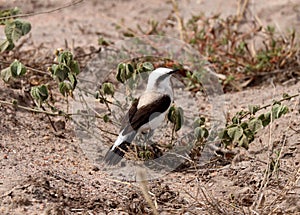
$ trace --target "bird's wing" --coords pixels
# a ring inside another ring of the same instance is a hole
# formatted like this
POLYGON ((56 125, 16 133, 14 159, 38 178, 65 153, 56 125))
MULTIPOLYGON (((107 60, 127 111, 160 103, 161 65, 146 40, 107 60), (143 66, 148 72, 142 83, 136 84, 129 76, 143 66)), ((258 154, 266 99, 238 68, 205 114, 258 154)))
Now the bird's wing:
POLYGON ((155 102, 151 103, 152 104, 145 105, 137 109, 138 101, 134 108, 133 106, 129 109, 128 113, 125 118, 126 126, 122 130, 122 135, 125 135, 132 131, 137 131, 140 127, 149 122, 149 120, 153 113, 162 113, 166 111, 169 107, 171 103, 171 99, 170 96, 166 95, 162 95, 162 96, 158 98, 155 102))
POLYGON ((126 114, 123 118, 121 122, 121 126, 120 131, 122 131, 128 124, 128 122, 130 122, 137 111, 138 101, 139 103, 139 97, 138 99, 134 99, 130 108, 126 114))

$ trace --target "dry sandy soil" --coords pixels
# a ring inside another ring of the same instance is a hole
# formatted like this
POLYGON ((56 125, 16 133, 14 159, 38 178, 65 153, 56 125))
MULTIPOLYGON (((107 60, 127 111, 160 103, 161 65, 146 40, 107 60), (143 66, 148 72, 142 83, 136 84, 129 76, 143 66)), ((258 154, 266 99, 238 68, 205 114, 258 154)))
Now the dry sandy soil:
MULTIPOLYGON (((67 122, 64 127, 63 119, 53 119, 61 128, 59 132, 54 132, 46 116, 16 109, 6 105, 0 105, 0 214, 151 214, 151 209, 142 193, 139 183, 116 180, 101 169, 97 168, 85 155, 80 147, 71 123, 67 122)), ((249 151, 238 149, 233 159, 216 159, 202 166, 174 171, 161 178, 148 182, 147 186, 151 194, 150 196, 160 214, 300 214, 300 111, 299 96, 286 103, 290 108, 290 112, 257 134, 257 138, 250 146, 249 151), (271 156, 276 160, 276 153, 279 153, 280 167, 271 177, 266 174, 271 156)), ((108 1, 99 1, 91 0, 54 12, 24 18, 32 23, 31 35, 26 36, 26 43, 21 49, 24 53, 23 59, 33 58, 34 66, 42 59, 51 59, 53 50, 67 45, 71 48, 79 47, 88 51, 90 46, 97 47, 98 36, 103 36, 112 42, 123 38, 121 31, 116 29, 116 25, 122 25, 135 29, 137 24, 146 26, 148 20, 154 18, 158 20, 166 19, 172 8, 170 1, 153 0, 149 1, 130 0, 108 1)), ((298 0, 272 1, 252 0, 250 5, 253 16, 257 15, 264 24, 275 24, 282 32, 292 27, 300 29, 300 4, 298 0)), ((300 82, 294 81, 280 85, 268 84, 236 93, 225 94, 226 107, 223 108, 232 116, 236 111, 246 108, 248 104, 268 104, 274 99, 280 99, 282 93, 299 94, 300 82)), ((203 0, 185 1, 180 2, 183 17, 187 20, 194 13, 204 12, 208 15, 218 13, 226 16, 236 13, 237 7, 235 0, 224 1, 220 0, 207 1, 203 0)), ((61 2, 53 0, 42 1, 30 0, 8 1, 0 0, 0 9, 18 5, 24 13, 48 11, 62 6, 61 2)), ((33 106, 28 100, 28 92, 21 84, 11 87, 0 81, 0 101, 10 101, 16 98, 22 105, 33 106)), ((86 55, 83 61, 87 62, 90 55, 86 55)), ((59 99, 58 104, 63 105, 63 99, 59 99)))

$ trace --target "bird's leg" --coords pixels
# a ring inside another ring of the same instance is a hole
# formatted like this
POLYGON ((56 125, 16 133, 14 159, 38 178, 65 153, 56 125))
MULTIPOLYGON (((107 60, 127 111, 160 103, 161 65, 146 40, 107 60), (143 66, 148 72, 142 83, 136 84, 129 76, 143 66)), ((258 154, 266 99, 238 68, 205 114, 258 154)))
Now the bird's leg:
POLYGON ((142 134, 137 140, 138 143, 141 143, 141 146, 144 148, 146 148, 146 145, 150 145, 152 144, 151 137, 153 136, 154 132, 154 130, 149 130, 147 131, 142 131, 141 134, 142 134))
POLYGON ((149 145, 153 142, 152 141, 151 139, 154 133, 154 130, 150 129, 151 130, 147 132, 144 137, 144 139, 145 137, 144 142, 149 145))

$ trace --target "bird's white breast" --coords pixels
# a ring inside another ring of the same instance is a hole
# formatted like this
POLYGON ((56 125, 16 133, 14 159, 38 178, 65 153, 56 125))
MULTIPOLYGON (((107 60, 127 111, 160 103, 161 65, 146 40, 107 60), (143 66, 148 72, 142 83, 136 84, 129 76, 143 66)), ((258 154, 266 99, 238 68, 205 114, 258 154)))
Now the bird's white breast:
POLYGON ((137 107, 138 109, 143 106, 150 105, 148 104, 155 103, 161 96, 162 98, 162 94, 161 93, 153 92, 148 92, 144 94, 140 97, 139 102, 137 107))

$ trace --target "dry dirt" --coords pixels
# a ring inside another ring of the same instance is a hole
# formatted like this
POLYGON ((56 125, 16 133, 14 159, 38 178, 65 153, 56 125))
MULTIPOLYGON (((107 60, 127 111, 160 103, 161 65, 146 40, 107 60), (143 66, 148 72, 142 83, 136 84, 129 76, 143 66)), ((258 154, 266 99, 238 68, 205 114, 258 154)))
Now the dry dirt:
MULTIPOLYGON (((67 122, 65 126, 61 119, 53 119, 58 125, 62 125, 60 132, 54 132, 46 116, 16 109, 8 105, 0 105, 0 214, 150 214, 151 210, 140 189, 140 184, 116 180, 100 169, 94 166, 85 156, 80 147, 71 123, 67 122)), ((289 113, 258 133, 255 142, 251 144, 248 151, 239 149, 233 160, 217 159, 203 166, 175 171, 162 178, 148 182, 148 188, 160 214, 300 214, 300 101, 298 96, 285 104, 291 108, 289 113), (270 177, 266 176, 270 157, 275 159, 280 156, 280 168, 270 177)), ((55 12, 33 16, 26 18, 32 25, 31 35, 26 37, 26 43, 21 49, 26 53, 22 58, 33 58, 32 62, 42 68, 38 64, 39 59, 50 59, 55 48, 68 46, 69 48, 80 47, 88 51, 90 46, 97 47, 97 40, 101 35, 113 42, 123 38, 121 31, 116 29, 116 24, 133 28, 138 24, 144 27, 149 19, 161 20, 169 16, 172 6, 170 1, 153 0, 149 1, 130 0, 108 1, 100 1, 90 0, 55 12)), ((275 99, 281 99, 282 93, 299 94, 300 82, 288 82, 276 87, 271 80, 269 84, 235 93, 225 95, 226 107, 223 108, 231 115, 250 104, 268 104, 275 99)), ((300 4, 297 0, 291 1, 269 1, 251 0, 252 12, 264 23, 274 23, 282 32, 291 27, 300 28, 300 4)), ((180 3, 183 17, 187 19, 194 13, 202 11, 208 14, 221 13, 225 16, 236 13, 236 1, 228 0, 225 5, 223 0, 206 1, 202 0, 189 1, 185 0, 180 3)), ((0 0, 0 9, 17 5, 26 13, 45 11, 62 6, 62 2, 53 0, 43 1, 30 0, 8 1, 0 0)), ((10 101, 15 98, 23 105, 31 106, 26 89, 21 85, 11 87, 0 81, 0 101, 10 101)), ((85 61, 90 58, 86 54, 85 61)))

